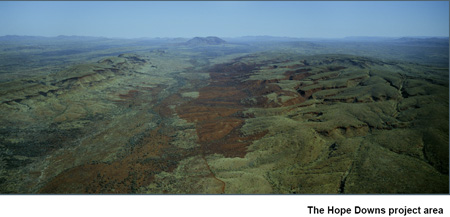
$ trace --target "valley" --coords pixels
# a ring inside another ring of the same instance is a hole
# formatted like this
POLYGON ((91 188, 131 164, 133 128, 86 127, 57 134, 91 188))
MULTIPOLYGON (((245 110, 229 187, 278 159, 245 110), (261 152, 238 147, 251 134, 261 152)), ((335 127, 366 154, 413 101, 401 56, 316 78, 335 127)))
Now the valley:
POLYGON ((413 40, 399 39, 379 42, 337 41, 255 41, 247 38, 233 39, 208 38, 143 40, 94 38, 14 39, 2 37, 0 44, 0 193, 5 194, 443 194, 449 192, 449 98, 448 39, 413 40), (395 48, 394 54, 388 50, 395 48))

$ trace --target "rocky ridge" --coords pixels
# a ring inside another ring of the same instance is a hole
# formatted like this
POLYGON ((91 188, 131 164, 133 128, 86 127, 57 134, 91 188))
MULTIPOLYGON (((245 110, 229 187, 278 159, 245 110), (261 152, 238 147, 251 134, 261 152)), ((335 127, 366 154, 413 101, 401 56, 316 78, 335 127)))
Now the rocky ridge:
POLYGON ((80 65, 54 75, 2 84, 0 110, 6 114, 1 120, 1 160, 0 189, 2 193, 124 193, 219 194, 366 193, 448 193, 448 70, 429 66, 389 62, 361 57, 342 55, 327 55, 305 56, 290 54, 257 53, 209 66, 196 67, 184 58, 154 56, 148 57, 126 54, 104 59, 94 64, 80 65))

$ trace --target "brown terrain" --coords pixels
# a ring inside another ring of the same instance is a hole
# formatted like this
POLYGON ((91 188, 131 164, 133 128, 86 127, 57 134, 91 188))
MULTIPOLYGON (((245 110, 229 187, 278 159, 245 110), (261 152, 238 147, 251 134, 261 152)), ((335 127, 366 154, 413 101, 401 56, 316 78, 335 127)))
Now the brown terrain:
POLYGON ((448 193, 448 70, 429 66, 391 63, 360 57, 341 55, 304 56, 279 54, 275 55, 261 53, 238 57, 233 60, 200 67, 182 59, 126 54, 104 59, 95 64, 81 65, 51 76, 2 84, 1 102, 2 146, 9 154, 2 157, 3 171, 0 189, 2 193, 83 194, 87 193, 198 194, 212 194, 375 193, 448 193))

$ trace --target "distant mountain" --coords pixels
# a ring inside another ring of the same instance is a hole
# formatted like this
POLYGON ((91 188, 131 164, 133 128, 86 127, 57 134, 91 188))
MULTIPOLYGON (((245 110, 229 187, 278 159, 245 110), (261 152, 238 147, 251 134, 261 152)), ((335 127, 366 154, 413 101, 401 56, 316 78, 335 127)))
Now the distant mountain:
POLYGON ((448 45, 448 42, 449 38, 447 37, 427 37, 423 36, 419 37, 382 37, 362 36, 353 36, 349 37, 346 37, 342 39, 342 41, 363 42, 379 42, 398 43, 412 45, 434 45, 439 46, 444 45, 448 45))
POLYGON ((411 45, 420 45, 439 46, 448 46, 449 44, 449 38, 447 37, 427 37, 429 38, 421 37, 403 37, 396 40, 395 41, 395 42, 408 44, 411 45))
POLYGON ((377 41, 381 41, 394 40, 399 38, 397 37, 386 37, 368 36, 350 36, 342 39, 342 40, 349 41, 370 41, 374 42, 377 41))
POLYGON ((279 41, 283 42, 290 41, 297 41, 301 40, 299 38, 287 37, 268 36, 242 36, 244 37, 231 38, 228 40, 235 42, 260 42, 275 41, 279 41))
POLYGON ((212 36, 208 36, 210 37, 196 37, 191 39, 184 43, 186 45, 191 46, 195 46, 212 45, 219 45, 228 43, 224 40, 220 38, 212 36))

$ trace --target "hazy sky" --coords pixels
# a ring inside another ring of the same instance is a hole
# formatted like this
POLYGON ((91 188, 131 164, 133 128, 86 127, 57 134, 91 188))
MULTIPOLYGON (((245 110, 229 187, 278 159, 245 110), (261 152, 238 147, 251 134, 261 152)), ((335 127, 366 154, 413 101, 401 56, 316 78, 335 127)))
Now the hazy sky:
POLYGON ((288 36, 293 37, 320 37, 325 38, 355 36, 449 36, 449 1, 408 1, 388 2, 384 1, 318 2, 294 1, 278 2, 259 1, 246 2, 228 1, 164 2, 147 1, 125 2, 110 1, 92 2, 87 1, 71 2, 56 2, 52 1, 42 2, 10 2, 0 1, 0 35, 27 35, 46 36, 69 35, 119 37, 131 38, 144 37, 178 37, 211 36, 232 37, 254 35, 288 36))

